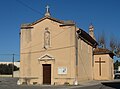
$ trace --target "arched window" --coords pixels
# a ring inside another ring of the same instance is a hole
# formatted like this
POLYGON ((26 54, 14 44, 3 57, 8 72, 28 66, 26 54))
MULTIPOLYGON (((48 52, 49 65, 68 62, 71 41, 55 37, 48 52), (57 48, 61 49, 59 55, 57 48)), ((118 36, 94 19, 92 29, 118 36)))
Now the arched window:
POLYGON ((50 47, 50 31, 49 33, 48 28, 45 28, 44 37, 44 48, 46 49, 50 47))

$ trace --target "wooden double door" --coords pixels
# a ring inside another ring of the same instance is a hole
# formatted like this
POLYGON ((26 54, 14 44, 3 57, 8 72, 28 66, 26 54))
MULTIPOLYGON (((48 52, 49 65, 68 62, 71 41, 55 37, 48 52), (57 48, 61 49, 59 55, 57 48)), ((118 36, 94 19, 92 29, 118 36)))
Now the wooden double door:
POLYGON ((43 67, 43 84, 51 84, 51 64, 44 64, 42 65, 43 67))

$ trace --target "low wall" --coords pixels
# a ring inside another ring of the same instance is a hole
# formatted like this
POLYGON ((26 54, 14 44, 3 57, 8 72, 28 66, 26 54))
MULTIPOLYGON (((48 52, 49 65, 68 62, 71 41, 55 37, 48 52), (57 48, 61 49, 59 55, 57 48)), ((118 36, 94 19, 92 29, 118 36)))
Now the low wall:
POLYGON ((0 77, 12 77, 12 75, 0 75, 0 77))

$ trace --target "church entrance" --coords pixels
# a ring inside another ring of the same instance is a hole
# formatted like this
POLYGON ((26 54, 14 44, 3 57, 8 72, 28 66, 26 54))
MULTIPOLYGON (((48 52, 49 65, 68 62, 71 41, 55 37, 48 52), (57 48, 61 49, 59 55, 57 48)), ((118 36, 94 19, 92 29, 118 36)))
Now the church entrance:
POLYGON ((42 65, 43 67, 43 84, 51 84, 51 64, 44 64, 42 65))

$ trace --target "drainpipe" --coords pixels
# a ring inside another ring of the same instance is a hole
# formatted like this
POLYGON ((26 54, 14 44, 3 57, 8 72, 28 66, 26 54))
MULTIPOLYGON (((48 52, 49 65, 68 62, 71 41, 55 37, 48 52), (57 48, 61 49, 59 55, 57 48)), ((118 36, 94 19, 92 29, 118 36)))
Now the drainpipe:
POLYGON ((74 25, 75 29, 75 50, 76 62, 76 72, 74 85, 78 85, 78 44, 77 31, 76 25, 74 25))

